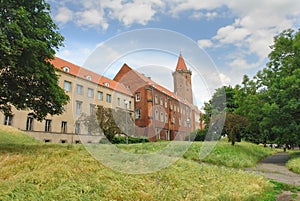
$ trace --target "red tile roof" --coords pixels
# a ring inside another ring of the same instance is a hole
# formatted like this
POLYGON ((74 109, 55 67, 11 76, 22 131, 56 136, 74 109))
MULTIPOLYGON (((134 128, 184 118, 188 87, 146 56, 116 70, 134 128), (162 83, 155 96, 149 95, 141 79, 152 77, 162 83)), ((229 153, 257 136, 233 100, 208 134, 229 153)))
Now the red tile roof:
POLYGON ((54 66, 56 68, 62 71, 64 67, 68 67, 69 68, 69 72, 64 72, 83 79, 89 80, 88 78, 90 75, 90 81, 97 84, 125 94, 132 96, 132 94, 129 89, 126 88, 123 84, 110 79, 104 76, 102 76, 98 74, 79 66, 67 61, 62 59, 58 57, 55 57, 54 59, 50 61, 54 66), (110 84, 107 87, 106 83, 110 84))
MULTIPOLYGON (((144 75, 133 69, 126 64, 124 64, 121 69, 120 71, 123 70, 126 72, 128 72, 130 71, 134 73, 148 85, 149 85, 162 92, 168 96, 171 97, 180 102, 190 106, 192 107, 193 106, 194 108, 194 105, 193 105, 187 101, 177 96, 177 95, 166 88, 158 84, 144 75)), ((119 75, 117 74, 115 78, 114 79, 119 75)))
POLYGON ((181 53, 180 52, 180 56, 179 56, 176 68, 176 72, 178 70, 182 70, 187 71, 188 70, 184 60, 181 53))

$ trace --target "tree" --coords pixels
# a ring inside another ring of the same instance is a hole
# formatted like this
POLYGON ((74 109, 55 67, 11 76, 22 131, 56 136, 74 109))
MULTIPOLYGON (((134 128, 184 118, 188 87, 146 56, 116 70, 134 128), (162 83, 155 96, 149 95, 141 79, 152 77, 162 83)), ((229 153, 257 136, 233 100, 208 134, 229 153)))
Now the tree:
POLYGON ((58 85, 58 78, 54 67, 49 61, 54 58, 55 51, 62 45, 63 38, 59 33, 56 26, 50 16, 50 6, 43 0, 0 0, 0 93, 0 110, 6 114, 10 114, 12 105, 18 110, 29 109, 33 110, 33 114, 38 120, 42 120, 48 114, 54 115, 63 113, 62 106, 68 102, 69 98, 58 85))
POLYGON ((236 140, 237 141, 241 141, 241 136, 242 132, 246 129, 247 123, 247 119, 244 117, 243 116, 232 113, 227 113, 224 127, 224 131, 228 134, 228 138, 232 145, 235 145, 236 140))
POLYGON ((237 93, 237 89, 230 86, 223 86, 223 87, 216 89, 216 90, 212 97, 209 101, 204 103, 204 109, 205 113, 202 115, 202 119, 207 129, 210 125, 210 123, 212 115, 218 115, 222 113, 222 114, 228 112, 234 112, 238 107, 235 100, 235 94, 237 93))
POLYGON ((300 129, 300 54, 300 32, 295 33, 292 29, 284 31, 274 38, 274 45, 271 47, 272 51, 269 55, 270 60, 265 68, 258 75, 259 80, 258 84, 266 89, 263 95, 265 102, 262 108, 262 112, 264 116, 260 126, 261 128, 270 133, 270 140, 275 140, 281 144, 286 143, 293 144, 298 142, 295 141, 298 137, 300 129))
POLYGON ((251 80, 246 76, 244 77, 243 84, 240 88, 237 94, 238 110, 237 108, 236 113, 247 117, 248 121, 248 125, 247 130, 253 135, 251 139, 266 143, 267 141, 282 144, 294 144, 299 143, 300 119, 300 34, 299 30, 296 34, 293 30, 287 30, 274 37, 274 45, 271 46, 272 50, 269 56, 269 61, 264 69, 258 72, 257 73, 253 80, 251 80))
POLYGON ((97 112, 96 114, 99 125, 99 126, 104 134, 108 140, 112 142, 113 139, 116 134, 132 135, 134 132, 134 122, 130 114, 126 114, 126 111, 122 110, 115 110, 111 108, 106 108, 102 106, 98 106, 97 112), (127 123, 126 121, 127 118, 127 123))
POLYGON ((238 107, 235 111, 235 115, 236 114, 243 116, 247 118, 247 128, 243 134, 243 138, 248 141, 255 142, 253 143, 265 142, 267 138, 264 133, 260 128, 260 124, 263 118, 262 108, 265 102, 264 97, 263 99, 264 90, 258 90, 258 85, 256 80, 250 80, 246 74, 243 78, 242 85, 236 87, 237 91, 235 95, 235 100, 238 107))

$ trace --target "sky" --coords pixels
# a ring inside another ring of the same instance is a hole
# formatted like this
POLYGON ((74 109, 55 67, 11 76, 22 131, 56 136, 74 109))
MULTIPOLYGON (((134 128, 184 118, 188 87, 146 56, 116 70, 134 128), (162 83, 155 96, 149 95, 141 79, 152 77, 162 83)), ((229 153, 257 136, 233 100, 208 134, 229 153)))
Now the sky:
POLYGON ((121 68, 122 63, 126 63, 130 66, 144 73, 158 82, 172 90, 171 72, 175 70, 178 56, 182 54, 193 74, 193 91, 199 105, 208 100, 215 89, 223 85, 229 85, 233 86, 241 83, 243 75, 253 76, 266 65, 273 41, 273 37, 289 27, 297 31, 300 26, 300 3, 296 0, 217 0, 45 0, 51 5, 51 16, 59 28, 59 32, 65 37, 64 47, 60 48, 56 55, 75 64, 85 67, 102 74, 112 79, 114 74, 121 68))

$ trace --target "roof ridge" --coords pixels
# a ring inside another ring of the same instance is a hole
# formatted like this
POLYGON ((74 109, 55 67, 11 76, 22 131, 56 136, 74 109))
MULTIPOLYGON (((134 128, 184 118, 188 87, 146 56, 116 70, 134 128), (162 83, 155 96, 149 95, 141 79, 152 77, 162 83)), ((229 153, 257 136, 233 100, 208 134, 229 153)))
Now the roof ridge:
POLYGON ((132 95, 131 93, 123 84, 116 81, 105 76, 99 74, 93 71, 70 62, 66 60, 59 57, 55 56, 53 60, 49 62, 54 65, 54 67, 60 70, 61 71, 63 71, 62 67, 69 67, 70 69, 68 73, 74 76, 85 79, 89 76, 91 76, 91 79, 87 79, 89 80, 94 83, 101 86, 107 87, 113 90, 130 95, 132 95), (105 82, 109 82, 109 86, 105 85, 105 82))

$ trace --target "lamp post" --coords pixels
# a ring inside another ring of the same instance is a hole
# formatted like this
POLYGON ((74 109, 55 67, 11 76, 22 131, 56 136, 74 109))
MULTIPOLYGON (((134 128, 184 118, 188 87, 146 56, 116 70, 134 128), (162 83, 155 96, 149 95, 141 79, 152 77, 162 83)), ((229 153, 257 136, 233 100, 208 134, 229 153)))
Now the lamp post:
POLYGON ((125 129, 126 141, 126 145, 128 145, 128 126, 127 117, 128 119, 127 115, 127 111, 129 102, 126 100, 124 101, 125 107, 125 122, 126 120, 125 125, 125 129))
POLYGON ((189 143, 191 141, 190 136, 189 127, 190 123, 190 119, 188 117, 186 121, 187 125, 187 132, 189 132, 189 143))

